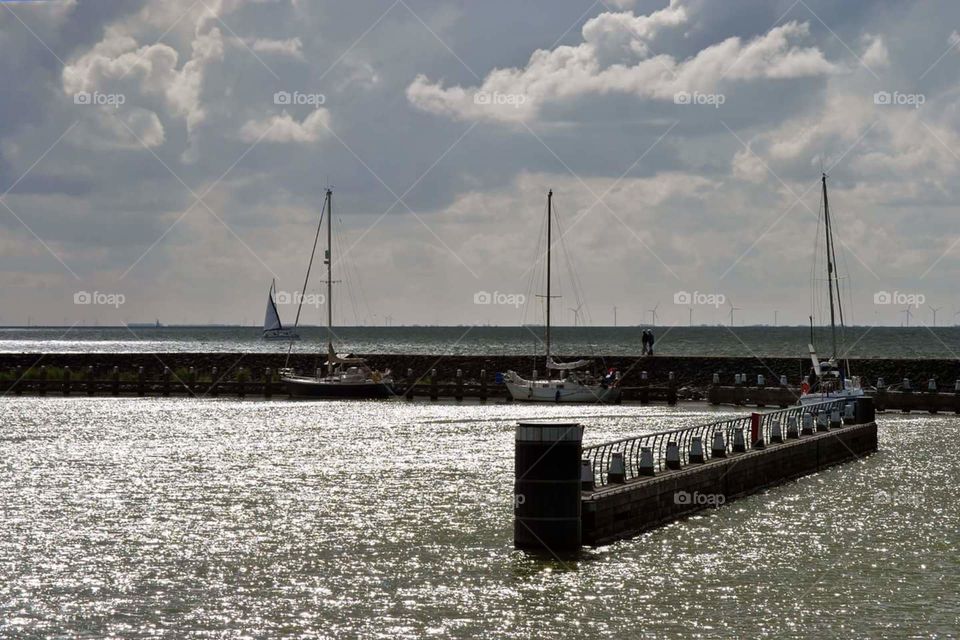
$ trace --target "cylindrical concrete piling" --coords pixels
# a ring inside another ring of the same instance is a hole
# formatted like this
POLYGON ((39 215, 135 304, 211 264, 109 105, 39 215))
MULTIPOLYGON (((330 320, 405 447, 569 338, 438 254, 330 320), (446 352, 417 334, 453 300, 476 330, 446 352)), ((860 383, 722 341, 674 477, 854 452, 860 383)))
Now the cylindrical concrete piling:
POLYGON ((842 424, 840 409, 839 408, 835 408, 831 410, 829 424, 830 428, 841 428, 842 424))
POLYGON ((236 378, 236 392, 238 398, 245 398, 245 382, 246 378, 245 371, 243 367, 239 367, 237 371, 236 378))
POLYGON ((137 390, 138 396, 143 397, 145 394, 145 371, 143 365, 138 368, 138 373, 137 390))
POLYGON ((581 477, 583 428, 577 423, 519 423, 516 429, 515 445, 514 522, 514 544, 517 549, 543 550, 557 553, 578 550, 582 543, 581 516, 581 477))
POLYGON ((762 374, 758 374, 757 377, 757 387, 760 388, 764 388, 765 386, 765 376, 762 374))
POLYGON ((787 439, 799 439, 800 436, 798 426, 798 420, 796 415, 789 415, 787 422, 787 439))
POLYGON ((668 406, 675 406, 678 401, 678 388, 674 371, 670 371, 668 375, 667 402, 668 406))
POLYGON ((165 366, 163 370, 162 379, 162 395, 167 398, 170 394, 170 376, 171 372, 169 367, 165 366))
POLYGON ((595 480, 592 462, 588 458, 581 461, 580 473, 581 487, 581 491, 593 491, 595 488, 595 480))
POLYGON ((816 431, 820 432, 829 430, 829 418, 827 412, 821 409, 816 416, 816 431))
POLYGON ((783 443, 784 439, 780 419, 776 418, 772 420, 771 427, 771 435, 770 437, 771 443, 783 443))
POLYGON ((847 425, 856 424, 855 419, 855 401, 851 401, 844 404, 843 422, 847 425))
POLYGON ((649 404, 650 399, 648 371, 640 371, 640 381, 639 400, 642 405, 649 404))
POLYGON ((86 391, 88 396, 92 396, 95 395, 96 389, 96 382, 94 369, 95 368, 91 365, 87 367, 86 391))
POLYGON ((779 379, 779 385, 782 387, 787 387, 788 383, 788 379, 787 376, 782 374, 779 379))
POLYGON ((608 483, 623 483, 626 479, 626 473, 625 462, 623 452, 614 452, 611 457, 607 477, 608 483))
POLYGON ((649 447, 641 447, 641 450, 638 471, 639 475, 646 476, 655 476, 655 469, 652 449, 649 447))
POLYGON ((486 373, 486 369, 480 369, 479 386, 479 400, 483 401, 487 400, 488 394, 486 373))
POLYGON ((458 401, 462 401, 464 396, 463 389, 463 370, 458 368, 456 371, 455 382, 455 389, 454 398, 458 401))
POLYGON ((677 442, 672 441, 667 443, 665 458, 666 468, 672 470, 679 470, 681 466, 680 450, 677 442))
POLYGON ((71 371, 69 366, 65 366, 63 369, 62 392, 64 396, 69 396, 71 392, 71 371))
POLYGON ((690 450, 688 456, 689 463, 697 463, 701 464, 705 462, 705 457, 702 439, 700 436, 694 436, 691 441, 690 450))
POLYGON ((114 396, 119 396, 120 377, 119 368, 118 366, 114 366, 112 371, 111 388, 111 394, 114 396))
MULTIPOLYGON (((208 394, 213 397, 218 397, 218 368, 214 366, 211 370, 211 381, 210 385, 208 389, 208 394)), ((319 369, 317 375, 319 378, 320 376, 319 369)))
POLYGON ((814 418, 813 414, 809 413, 804 413, 803 416, 802 431, 802 435, 814 435, 814 418))
POLYGON ((431 368, 429 391, 429 398, 434 401, 438 399, 439 395, 438 390, 437 371, 434 367, 432 370, 431 368))
POLYGON ((727 457, 725 440, 722 431, 718 430, 714 432, 711 450, 711 458, 723 458, 727 457))
POLYGON ((734 430, 733 453, 744 453, 746 450, 746 446, 743 429, 738 427, 734 430))

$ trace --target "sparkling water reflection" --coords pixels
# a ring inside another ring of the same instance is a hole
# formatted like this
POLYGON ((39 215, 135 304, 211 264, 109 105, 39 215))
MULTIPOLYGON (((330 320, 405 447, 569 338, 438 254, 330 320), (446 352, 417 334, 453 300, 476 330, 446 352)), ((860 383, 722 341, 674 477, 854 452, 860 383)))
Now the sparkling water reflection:
POLYGON ((766 636, 770 637, 939 636, 957 634, 960 516, 952 488, 958 473, 957 417, 882 415, 880 453, 608 547, 587 551, 577 560, 527 556, 512 549, 512 426, 522 417, 582 419, 589 442, 708 418, 714 411, 649 407, 547 407, 402 403, 312 403, 110 399, 5 398, 0 447, 3 527, 0 531, 0 635, 184 636, 463 637, 766 636))

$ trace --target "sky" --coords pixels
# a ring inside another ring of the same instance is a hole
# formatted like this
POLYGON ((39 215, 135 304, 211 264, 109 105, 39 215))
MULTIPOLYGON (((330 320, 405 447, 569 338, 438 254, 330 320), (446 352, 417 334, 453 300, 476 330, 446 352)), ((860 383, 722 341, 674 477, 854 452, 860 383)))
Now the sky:
MULTIPOLYGON (((736 324, 806 324, 811 313, 824 322, 820 175, 825 171, 847 322, 876 325, 921 324, 954 324, 959 316, 957 210, 960 162, 960 4, 952 1, 708 0, 355 1, 293 0, 56 1, 0 2, 0 324, 260 323, 271 280, 276 280, 282 319, 292 322, 327 186, 333 189, 336 324, 518 324, 542 319, 545 195, 552 188, 557 217, 554 322, 607 325, 643 323, 673 324, 728 323, 733 307, 736 324)), ((322 270, 314 269, 301 322, 322 324, 326 315, 322 270)))

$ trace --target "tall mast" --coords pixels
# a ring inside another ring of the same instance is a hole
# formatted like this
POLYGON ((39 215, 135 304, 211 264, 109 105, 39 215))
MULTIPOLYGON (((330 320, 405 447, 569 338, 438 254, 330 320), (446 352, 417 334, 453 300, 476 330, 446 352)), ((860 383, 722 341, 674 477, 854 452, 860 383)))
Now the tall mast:
MULTIPOLYGON (((826 181, 827 177, 824 172, 822 175, 822 192, 824 204, 826 244, 826 249, 830 311, 831 334, 832 344, 832 357, 835 359, 837 355, 837 341, 834 302, 834 264, 832 234, 830 220, 826 181)), ((839 290, 837 293, 839 298, 839 290)))
POLYGON ((327 265, 327 286, 328 334, 328 375, 332 375, 333 369, 332 353, 333 355, 332 338, 333 315, 332 306, 332 198, 332 190, 328 188, 326 191, 326 200, 328 220, 327 235, 326 263, 327 265))
MULTIPOLYGON (((551 270, 552 214, 552 189, 548 191, 548 210, 546 268, 547 279, 546 294, 546 321, 545 340, 547 365, 549 365, 550 357, 550 335, 551 323, 550 316, 551 294, 551 270)), ((549 367, 547 369, 548 377, 550 372, 549 367)))

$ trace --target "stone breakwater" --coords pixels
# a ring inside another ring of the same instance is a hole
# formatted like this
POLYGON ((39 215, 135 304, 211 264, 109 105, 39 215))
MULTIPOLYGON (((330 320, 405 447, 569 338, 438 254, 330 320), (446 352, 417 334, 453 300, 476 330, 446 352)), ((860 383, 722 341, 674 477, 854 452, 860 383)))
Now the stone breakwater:
MULTIPOLYGON (((0 353, 0 373, 9 373, 21 367, 25 370, 45 365, 49 369, 68 367, 74 372, 93 367, 96 374, 105 376, 116 367, 123 373, 135 372, 142 366, 148 377, 158 376, 167 366, 173 372, 194 367, 200 376, 216 367, 221 375, 243 368, 251 379, 260 379, 267 367, 274 371, 287 365, 301 372, 312 372, 323 363, 324 357, 313 354, 290 354, 288 363, 286 353, 230 353, 179 352, 175 353, 0 353)), ((595 361, 594 370, 598 373, 608 367, 616 367, 624 376, 623 385, 628 386, 641 384, 641 372, 646 371, 652 384, 665 383, 670 372, 674 372, 678 386, 705 388, 711 383, 714 373, 719 373, 722 384, 732 384, 735 374, 746 374, 748 383, 755 384, 758 375, 763 375, 768 385, 777 383, 780 375, 787 375, 789 384, 796 385, 809 369, 808 358, 701 357, 681 356, 619 356, 596 358, 589 356, 570 356, 563 359, 587 358, 595 361)), ((535 366, 543 374, 543 356, 498 356, 362 354, 371 366, 380 369, 391 369, 396 377, 403 379, 411 369, 414 378, 428 377, 435 368, 439 382, 453 381, 459 369, 465 380, 477 379, 483 369, 491 383, 496 372, 512 369, 528 375, 535 366)), ((941 388, 952 387, 960 375, 960 361, 953 359, 855 359, 850 361, 852 372, 862 377, 866 384, 875 385, 880 377, 889 385, 899 384, 903 378, 910 378, 915 388, 925 388, 929 379, 936 379, 941 388)))

